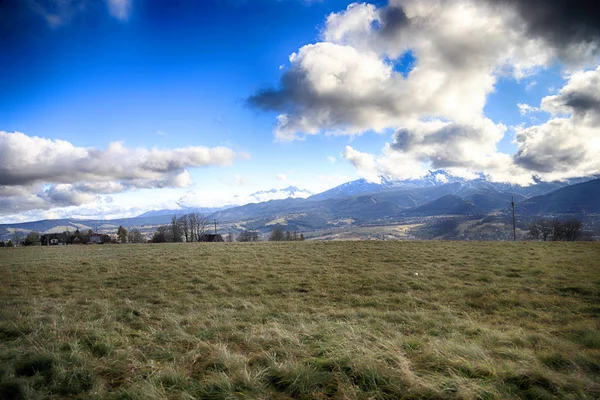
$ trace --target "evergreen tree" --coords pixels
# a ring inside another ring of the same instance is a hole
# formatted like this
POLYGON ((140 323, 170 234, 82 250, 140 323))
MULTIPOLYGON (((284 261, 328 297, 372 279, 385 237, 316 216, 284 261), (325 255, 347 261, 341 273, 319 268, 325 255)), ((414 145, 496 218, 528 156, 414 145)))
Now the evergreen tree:
POLYGON ((119 227, 117 231, 117 235, 121 243, 127 243, 127 231, 124 227, 120 226, 119 227))

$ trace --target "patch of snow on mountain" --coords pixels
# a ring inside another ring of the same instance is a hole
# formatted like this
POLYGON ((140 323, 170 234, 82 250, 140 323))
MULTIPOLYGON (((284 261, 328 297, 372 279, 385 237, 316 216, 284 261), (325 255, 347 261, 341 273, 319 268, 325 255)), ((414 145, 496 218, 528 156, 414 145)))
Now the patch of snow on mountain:
POLYGON ((247 197, 247 201, 243 200, 239 203, 262 202, 272 200, 277 200, 291 198, 306 198, 314 194, 308 190, 300 189, 294 186, 290 186, 282 189, 273 189, 266 191, 259 191, 251 194, 247 197))

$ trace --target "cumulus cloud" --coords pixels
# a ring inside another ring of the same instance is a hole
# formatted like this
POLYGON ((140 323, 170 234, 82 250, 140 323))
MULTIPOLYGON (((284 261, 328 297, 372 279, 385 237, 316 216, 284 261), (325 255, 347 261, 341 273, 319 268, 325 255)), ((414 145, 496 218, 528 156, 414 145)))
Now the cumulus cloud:
POLYGON ((553 114, 553 118, 542 124, 523 128, 518 128, 516 136, 518 151, 514 158, 516 164, 543 177, 558 179, 596 174, 600 171, 600 95, 600 67, 594 70, 577 72, 572 75, 566 85, 555 95, 545 97, 541 102, 541 109, 553 114))
POLYGON ((536 37, 523 36, 524 26, 514 7, 498 7, 484 1, 458 0, 423 2, 415 0, 390 1, 388 6, 380 8, 364 3, 351 4, 345 11, 328 16, 322 35, 323 41, 303 47, 290 56, 290 68, 282 75, 279 87, 264 90, 250 97, 248 103, 259 108, 280 112, 275 133, 278 139, 287 140, 324 131, 355 134, 371 130, 379 131, 399 126, 411 120, 435 116, 464 122, 482 115, 487 95, 492 92, 498 77, 508 75, 520 78, 528 75, 538 67, 548 65, 557 55, 552 49, 536 37), (396 70, 395 62, 408 52, 416 58, 415 67, 406 75, 396 70))
POLYGON ((187 167, 222 166, 231 165, 236 155, 234 151, 225 147, 206 148, 197 146, 167 150, 137 148, 129 149, 119 142, 110 143, 105 150, 90 148, 77 147, 67 141, 33 137, 17 132, 12 133, 0 131, 0 185, 24 185, 39 182, 74 183, 83 181, 96 182, 117 181, 124 182, 128 185, 146 187, 154 182, 158 185, 186 186, 189 182, 183 171, 187 167))
POLYGON ((600 94, 600 67, 594 70, 577 72, 571 75, 566 85, 555 95, 544 97, 539 107, 519 105, 522 111, 531 112, 546 111, 553 117, 541 124, 526 127, 520 126, 515 128, 518 153, 512 156, 497 152, 496 142, 505 135, 506 128, 487 119, 469 124, 458 124, 454 122, 434 121, 421 122, 398 129, 394 135, 394 139, 375 162, 378 173, 399 176, 417 174, 416 165, 423 163, 429 168, 449 170, 457 174, 475 174, 483 171, 491 180, 517 183, 525 185, 535 182, 533 177, 547 181, 594 175, 600 173, 600 94))
POLYGON ((93 194, 79 191, 71 185, 67 184, 58 184, 51 187, 41 193, 38 196, 45 200, 51 205, 61 207, 75 205, 79 205, 92 202, 98 198, 98 196, 93 194))
POLYGON ((58 206, 77 205, 95 201, 98 194, 112 194, 134 189, 149 188, 186 187, 193 183, 187 168, 231 165, 237 155, 233 150, 225 147, 206 148, 197 146, 167 150, 138 148, 131 149, 118 142, 112 143, 105 149, 77 147, 67 141, 33 137, 17 132, 12 133, 0 131, 0 195, 2 199, 2 213, 20 212, 24 209, 47 209, 58 206))
POLYGON ((394 135, 394 141, 390 144, 390 148, 395 151, 411 154, 422 161, 428 161, 433 169, 443 169, 457 167, 468 168, 472 166, 480 169, 496 152, 496 143, 503 137, 506 130, 505 126, 501 124, 496 125, 489 118, 469 124, 461 124, 454 122, 445 122, 437 120, 425 122, 418 122, 398 130, 394 135))
POLYGON ((588 71, 580 71, 571 75, 567 84, 560 91, 557 95, 548 96, 543 99, 541 105, 542 109, 553 114, 569 114, 582 123, 588 124, 600 123, 600 66, 597 69, 588 71))
POLYGON ((595 0, 578 0, 574 1, 554 0, 494 0, 495 4, 508 6, 517 8, 520 17, 524 22, 528 34, 546 42, 556 50, 561 58, 569 62, 580 63, 583 57, 588 58, 599 55, 600 49, 600 8, 595 0))
POLYGON ((350 162, 357 170, 359 175, 371 182, 377 183, 381 183, 380 173, 380 169, 377 165, 374 158, 371 154, 361 152, 356 150, 350 146, 346 146, 345 150, 342 152, 341 156, 350 162))
POLYGON ((361 176, 376 182, 380 173, 389 173, 399 177, 411 177, 430 168, 445 168, 465 177, 483 172, 492 179, 526 184, 533 182, 533 175, 552 179, 568 176, 557 171, 569 163, 583 163, 585 167, 572 169, 578 173, 598 169, 585 161, 584 153, 575 151, 577 139, 590 138, 593 123, 598 124, 599 92, 591 71, 572 73, 578 69, 597 65, 600 48, 599 8, 589 1, 445 0, 389 0, 387 5, 380 7, 366 3, 356 3, 327 17, 319 42, 303 46, 289 57, 290 66, 283 72, 278 86, 257 92, 248 99, 249 104, 260 109, 279 112, 275 134, 277 140, 292 140, 324 133, 355 135, 370 131, 394 131, 393 140, 377 155, 363 153, 348 146, 341 155, 353 164, 361 176), (538 72, 558 62, 572 74, 569 83, 558 95, 546 97, 540 107, 518 104, 521 115, 543 111, 556 115, 547 124, 517 129, 518 154, 513 156, 498 152, 497 147, 507 131, 506 127, 487 118, 484 112, 488 96, 501 78, 531 83, 538 72), (411 69, 398 64, 408 55, 414 59, 411 69), (558 162, 555 169, 547 163, 552 160, 558 162), (551 148, 560 149, 552 156, 551 148))

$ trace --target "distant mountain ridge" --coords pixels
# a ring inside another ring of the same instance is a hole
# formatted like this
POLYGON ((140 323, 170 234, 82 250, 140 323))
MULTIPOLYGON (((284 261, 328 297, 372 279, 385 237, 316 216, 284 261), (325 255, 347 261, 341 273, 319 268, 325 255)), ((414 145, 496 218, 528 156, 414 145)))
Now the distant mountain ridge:
POLYGON ((234 199, 239 199, 240 203, 228 205, 220 207, 189 207, 183 206, 176 209, 165 209, 149 211, 139 215, 136 217, 146 217, 167 216, 180 215, 192 213, 208 214, 212 214, 220 211, 250 203, 257 203, 275 199, 296 198, 305 198, 313 195, 310 191, 293 186, 291 186, 281 189, 274 189, 263 191, 257 191, 245 197, 238 196, 234 196, 234 199))
POLYGON ((531 197, 518 204, 520 211, 535 214, 561 213, 576 214, 600 214, 600 178, 586 182, 580 183, 562 188, 545 195, 531 197))
POLYGON ((311 200, 322 200, 328 198, 338 198, 366 194, 372 194, 390 190, 428 188, 441 186, 454 183, 460 184, 463 192, 470 191, 488 190, 503 192, 510 192, 527 197, 546 194, 557 189, 570 185, 587 181, 596 177, 590 177, 576 178, 564 181, 546 182, 538 182, 534 185, 524 186, 500 182, 491 182, 482 175, 472 180, 455 176, 443 170, 434 170, 429 172, 421 178, 400 180, 387 176, 380 176, 380 183, 370 182, 363 178, 343 184, 310 197, 311 200))
MULTIPOLYGON (((140 227, 150 233, 156 226, 169 223, 172 216, 198 211, 223 226, 268 232, 274 224, 280 224, 291 230, 308 231, 352 223, 375 225, 394 223, 410 218, 497 213, 508 213, 512 199, 517 203, 517 214, 523 217, 548 214, 600 214, 600 178, 574 184, 541 182, 531 187, 489 182, 484 179, 466 180, 433 171, 425 179, 404 181, 382 179, 381 183, 376 184, 361 180, 346 183, 323 193, 305 198, 290 196, 286 198, 217 208, 184 208, 176 210, 155 210, 133 218, 110 220, 80 220, 70 219, 37 221, 17 224, 0 224, 0 239, 8 239, 15 229, 24 232, 34 230, 40 232, 66 229, 99 229, 103 232, 113 232, 120 225, 127 227, 140 227)), ((255 194, 306 195, 305 191, 292 186, 284 189, 264 191, 255 194)))
POLYGON ((281 199, 292 198, 305 198, 309 197, 314 194, 306 189, 301 189, 295 186, 291 186, 281 189, 273 189, 265 191, 258 191, 249 195, 247 200, 258 202, 281 199))
POLYGON ((468 215, 474 213, 478 207, 473 203, 455 195, 447 195, 426 204, 412 208, 402 213, 402 215, 416 217, 425 216, 460 215, 468 215))
POLYGON ((192 207, 188 207, 177 209, 168 209, 154 210, 146 212, 137 216, 138 217, 148 217, 165 216, 180 215, 192 213, 209 214, 222 210, 236 206, 224 206, 222 207, 200 207, 196 208, 192 207))

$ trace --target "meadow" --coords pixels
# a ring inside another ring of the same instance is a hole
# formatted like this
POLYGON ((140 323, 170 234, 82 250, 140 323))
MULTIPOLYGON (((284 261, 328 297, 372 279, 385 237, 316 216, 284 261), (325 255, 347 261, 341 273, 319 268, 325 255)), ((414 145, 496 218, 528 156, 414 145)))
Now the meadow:
POLYGON ((39 247, 0 249, 0 398, 161 399, 420 399, 600 398, 600 243, 484 242, 308 242, 216 243, 39 247))

